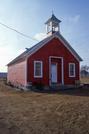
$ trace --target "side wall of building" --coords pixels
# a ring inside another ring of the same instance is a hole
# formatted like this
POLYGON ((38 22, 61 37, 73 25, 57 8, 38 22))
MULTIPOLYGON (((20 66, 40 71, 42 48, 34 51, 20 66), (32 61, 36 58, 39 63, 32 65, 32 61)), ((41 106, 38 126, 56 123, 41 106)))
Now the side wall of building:
POLYGON ((22 61, 22 62, 12 65, 8 66, 8 70, 7 81, 12 83, 13 85, 18 86, 25 86, 26 84, 26 61, 22 61))

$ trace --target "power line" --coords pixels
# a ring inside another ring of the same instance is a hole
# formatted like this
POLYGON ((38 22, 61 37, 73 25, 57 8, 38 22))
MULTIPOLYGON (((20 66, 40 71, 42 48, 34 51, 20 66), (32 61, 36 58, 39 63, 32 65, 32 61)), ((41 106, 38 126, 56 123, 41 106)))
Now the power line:
POLYGON ((13 28, 12 28, 9 26, 0 22, 1 25, 17 33, 27 38, 29 38, 38 42, 38 40, 25 34, 13 28))

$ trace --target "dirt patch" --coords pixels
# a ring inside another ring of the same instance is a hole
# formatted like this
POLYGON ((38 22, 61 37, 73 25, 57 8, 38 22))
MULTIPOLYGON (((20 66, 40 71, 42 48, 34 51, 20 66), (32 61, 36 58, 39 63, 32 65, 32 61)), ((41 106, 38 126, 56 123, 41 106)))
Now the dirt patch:
POLYGON ((64 91, 60 91, 56 93, 50 93, 52 92, 47 93, 27 92, 18 92, 16 91, 12 88, 4 84, 3 81, 0 81, 0 134, 88 134, 89 132, 89 89, 86 90, 82 89, 70 90, 64 91))

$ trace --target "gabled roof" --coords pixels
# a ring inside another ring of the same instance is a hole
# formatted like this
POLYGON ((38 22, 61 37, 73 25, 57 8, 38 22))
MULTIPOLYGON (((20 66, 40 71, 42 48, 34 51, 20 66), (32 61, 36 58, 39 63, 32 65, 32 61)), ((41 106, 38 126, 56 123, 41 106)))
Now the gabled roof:
POLYGON ((71 46, 62 35, 58 32, 57 32, 52 35, 46 38, 35 45, 33 47, 29 48, 17 57, 8 64, 8 66, 19 62, 24 60, 34 53, 46 44, 54 38, 58 38, 63 44, 71 53, 78 61, 82 61, 82 59, 71 46))
POLYGON ((56 18, 54 14, 52 14, 52 17, 48 19, 45 23, 46 24, 47 24, 51 21, 59 23, 62 22, 60 20, 56 18))

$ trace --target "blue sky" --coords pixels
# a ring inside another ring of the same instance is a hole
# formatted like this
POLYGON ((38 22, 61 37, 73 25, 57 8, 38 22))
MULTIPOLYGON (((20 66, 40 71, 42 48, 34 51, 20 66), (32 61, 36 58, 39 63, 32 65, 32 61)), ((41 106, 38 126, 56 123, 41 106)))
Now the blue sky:
MULTIPOLYGON (((62 21, 61 26, 61 33, 68 41, 71 45, 78 53, 83 59, 84 61, 80 64, 85 64, 89 65, 89 0, 2 0, 4 1, 0 1, 0 22, 1 22, 9 26, 18 30, 19 31, 39 40, 41 40, 45 33, 45 26, 44 24, 47 19, 51 16, 53 10, 56 17, 60 19, 62 21)), ((25 50, 26 47, 30 47, 35 44, 37 43, 37 42, 27 38, 23 37, 20 35, 0 25, 0 71, 7 71, 7 69, 6 64, 9 62, 18 55, 25 50)))

